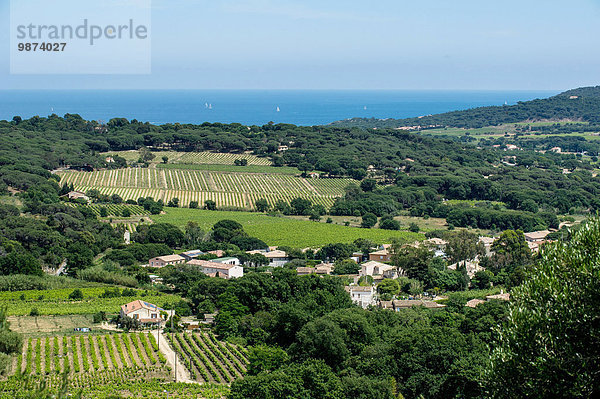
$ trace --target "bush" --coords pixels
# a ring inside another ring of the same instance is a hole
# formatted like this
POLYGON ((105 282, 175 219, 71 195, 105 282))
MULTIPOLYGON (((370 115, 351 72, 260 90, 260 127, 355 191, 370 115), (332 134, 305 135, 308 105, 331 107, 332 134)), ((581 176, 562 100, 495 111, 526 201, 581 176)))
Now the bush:
POLYGON ((29 315, 35 317, 35 316, 39 316, 40 314, 38 309, 36 308, 32 308, 29 315))
POLYGON ((74 300, 82 300, 83 298, 83 294, 81 290, 79 289, 75 289, 74 291, 69 294, 69 299, 74 300))

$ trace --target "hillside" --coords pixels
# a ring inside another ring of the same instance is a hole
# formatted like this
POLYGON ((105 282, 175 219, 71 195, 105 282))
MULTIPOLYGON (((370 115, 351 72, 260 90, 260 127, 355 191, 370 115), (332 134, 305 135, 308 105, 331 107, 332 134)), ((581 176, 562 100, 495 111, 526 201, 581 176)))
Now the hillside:
POLYGON ((401 119, 354 118, 335 122, 331 126, 344 127, 377 128, 395 128, 407 126, 438 127, 480 128, 486 126, 496 126, 502 124, 546 120, 575 120, 595 123, 600 121, 600 86, 579 88, 567 91, 546 99, 537 99, 508 106, 489 106, 420 117, 401 119))

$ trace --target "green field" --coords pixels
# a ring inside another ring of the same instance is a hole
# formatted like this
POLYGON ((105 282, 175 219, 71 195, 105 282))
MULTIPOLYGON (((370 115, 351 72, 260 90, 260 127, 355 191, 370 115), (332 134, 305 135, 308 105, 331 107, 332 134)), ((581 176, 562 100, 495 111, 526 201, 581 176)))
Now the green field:
POLYGON ((375 229, 366 229, 323 223, 299 220, 285 217, 276 217, 258 213, 211 211, 176 208, 165 208, 165 214, 150 216, 156 222, 167 222, 184 228, 188 221, 192 221, 208 231, 218 220, 228 219, 235 220, 243 225, 245 230, 249 235, 259 238, 269 245, 276 246, 289 246, 297 248, 320 247, 329 243, 349 243, 359 238, 369 239, 379 243, 389 242, 391 237, 396 237, 407 240, 407 242, 424 239, 424 235, 403 231, 394 231, 375 229))
POLYGON ((109 298, 99 298, 106 288, 81 288, 84 298, 80 300, 72 300, 68 298, 74 289, 11 291, 0 292, 0 306, 7 306, 9 315, 28 315, 33 308, 37 309, 41 315, 68 315, 93 314, 102 311, 112 314, 118 313, 121 305, 139 299, 162 306, 166 302, 171 302, 181 299, 177 296, 150 292, 136 291, 136 296, 109 298))
POLYGON ((124 209, 128 209, 132 215, 147 215, 151 213, 147 211, 141 206, 129 204, 96 204, 82 205, 74 203, 67 202, 66 205, 71 206, 75 208, 80 207, 86 207, 92 210, 92 211, 96 216, 100 216, 100 208, 106 208, 109 216, 121 216, 124 209))
POLYGON ((125 169, 102 170, 91 172, 65 172, 60 174, 62 183, 74 184, 75 189, 86 192, 91 189, 96 189, 106 195, 118 194, 125 200, 131 199, 136 200, 140 197, 152 197, 156 200, 161 199, 166 202, 173 198, 179 198, 181 206, 187 206, 191 200, 201 204, 208 200, 216 201, 218 207, 235 207, 252 210, 257 199, 264 198, 274 205, 279 199, 288 202, 297 197, 307 198, 315 204, 320 204, 329 209, 336 198, 343 195, 345 187, 354 180, 348 179, 306 179, 291 175, 277 174, 234 173, 196 170, 145 168, 127 168, 125 169))

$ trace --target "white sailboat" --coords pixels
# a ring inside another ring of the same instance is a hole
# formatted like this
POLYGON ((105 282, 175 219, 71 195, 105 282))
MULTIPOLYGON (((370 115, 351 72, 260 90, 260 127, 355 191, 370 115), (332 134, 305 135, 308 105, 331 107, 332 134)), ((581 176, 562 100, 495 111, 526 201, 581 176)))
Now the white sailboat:
POLYGON ((364 106, 364 110, 367 110, 367 106, 364 106))
POLYGON ((212 109, 212 104, 209 104, 208 107, 208 109, 212 109))
POLYGON ((280 112, 280 109, 278 105, 276 108, 276 112, 280 112))

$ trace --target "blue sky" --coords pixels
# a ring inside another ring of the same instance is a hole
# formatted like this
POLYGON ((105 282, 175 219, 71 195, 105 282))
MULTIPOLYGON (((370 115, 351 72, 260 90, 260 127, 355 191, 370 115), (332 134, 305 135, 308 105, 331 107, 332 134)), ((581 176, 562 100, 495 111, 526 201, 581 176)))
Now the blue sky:
MULTIPOLYGON (((580 86, 600 84, 600 1, 596 0, 527 0, 495 2, 480 0, 428 0, 326 1, 304 0, 152 0, 152 73, 148 75, 10 75, 8 57, 0 57, 0 89, 7 89, 316 89, 538 89, 559 90, 580 86)), ((0 26, 8 27, 10 9, 8 0, 0 0, 0 26)), ((0 28, 0 52, 9 53, 9 28, 0 28)))

